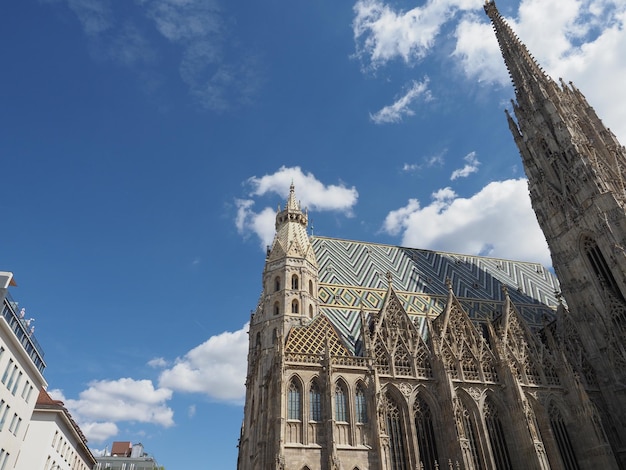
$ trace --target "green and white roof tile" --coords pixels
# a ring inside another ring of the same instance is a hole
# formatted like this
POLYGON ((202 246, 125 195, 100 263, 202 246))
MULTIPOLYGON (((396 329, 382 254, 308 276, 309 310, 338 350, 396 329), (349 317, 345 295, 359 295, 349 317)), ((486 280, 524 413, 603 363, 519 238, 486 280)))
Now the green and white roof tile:
POLYGON ((448 291, 445 279, 451 279, 453 291, 469 315, 477 320, 494 318, 500 314, 504 303, 503 286, 507 287, 509 296, 516 307, 532 327, 541 326, 546 318, 552 318, 558 304, 556 293, 560 290, 556 276, 540 264, 479 256, 474 256, 322 237, 310 237, 319 268, 319 295, 321 312, 333 322, 353 351, 358 348, 360 333, 360 317, 359 312, 362 308, 367 314, 381 310, 387 288, 387 272, 391 273, 393 287, 407 312, 421 329, 427 314, 435 319, 445 308, 448 291))

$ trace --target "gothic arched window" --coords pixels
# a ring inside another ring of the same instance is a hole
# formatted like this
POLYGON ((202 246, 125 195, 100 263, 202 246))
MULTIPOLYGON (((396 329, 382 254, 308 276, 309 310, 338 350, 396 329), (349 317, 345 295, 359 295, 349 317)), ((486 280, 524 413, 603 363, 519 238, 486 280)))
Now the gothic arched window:
POLYGON ((403 432, 401 415, 399 407, 388 392, 386 396, 385 423, 387 428, 387 432, 389 440, 389 445, 391 470, 408 470, 406 454, 406 448, 404 438, 405 433, 403 432))
POLYGON ((312 318, 313 318, 313 306, 311 305, 309 305, 309 317, 312 318))
POLYGON ((279 291, 280 289, 280 285, 281 285, 280 281, 280 277, 277 276, 274 281, 274 288, 275 292, 279 291))
POLYGON ((550 423, 564 467, 567 470, 578 470, 579 468, 570 437, 562 415, 558 407, 552 402, 548 408, 548 412, 550 423))
POLYGON ((297 300, 293 300, 291 306, 292 304, 292 313, 297 314, 299 310, 299 304, 297 300))
POLYGON ((487 399, 484 405, 484 416, 494 461, 497 469, 507 470, 512 468, 508 449, 503 428, 502 423, 499 417, 498 410, 491 400, 487 399))
POLYGON ((483 470, 484 468, 479 448, 478 435, 474 416, 470 412, 462 400, 458 400, 458 403, 460 414, 459 418, 461 427, 460 432, 467 444, 467 448, 469 449, 475 470, 483 470))
POLYGON ((623 296, 613 275, 600 249, 595 241, 587 237, 583 238, 583 250, 594 272, 601 284, 612 291, 612 292, 623 300, 623 296))
POLYGON ((363 386, 360 382, 356 387, 355 402, 355 414, 357 423, 367 423, 368 421, 367 408, 366 397, 363 386))
POLYGON ((313 295, 313 284, 312 280, 309 280, 309 293, 312 297, 313 295))
POLYGON ((299 279, 297 275, 295 273, 292 277, 291 282, 291 286, 292 290, 296 290, 299 289, 299 279))
POLYGON ((348 421, 347 402, 347 398, 345 388, 341 382, 337 382, 335 388, 335 421, 346 422, 348 421))
POLYGON ((438 460, 438 456, 433 424, 433 418, 430 408, 426 402, 422 397, 418 396, 413 407, 420 460, 424 468, 432 469, 436 468, 435 464, 438 460))
POLYGON ((301 420, 302 416, 302 399, 300 386, 296 378, 292 378, 289 384, 288 393, 288 403, 287 418, 291 420, 301 420))
POLYGON ((280 303, 276 302, 274 304, 274 315, 278 315, 280 313, 280 309, 279 304, 280 303))
POLYGON ((321 397, 320 390, 318 385, 317 380, 313 380, 309 392, 309 421, 321 421, 321 397))

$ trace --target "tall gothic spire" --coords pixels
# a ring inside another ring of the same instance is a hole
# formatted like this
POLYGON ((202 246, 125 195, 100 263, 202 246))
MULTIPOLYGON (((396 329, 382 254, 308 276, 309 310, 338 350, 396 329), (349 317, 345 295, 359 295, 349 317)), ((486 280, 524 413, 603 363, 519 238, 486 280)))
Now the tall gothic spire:
POLYGON ((518 103, 531 104, 530 101, 537 97, 536 92, 543 90, 542 94, 554 90, 555 84, 549 76, 545 73, 525 46, 518 38, 499 12, 493 0, 487 0, 484 6, 485 11, 492 23, 500 49, 514 86, 518 103))

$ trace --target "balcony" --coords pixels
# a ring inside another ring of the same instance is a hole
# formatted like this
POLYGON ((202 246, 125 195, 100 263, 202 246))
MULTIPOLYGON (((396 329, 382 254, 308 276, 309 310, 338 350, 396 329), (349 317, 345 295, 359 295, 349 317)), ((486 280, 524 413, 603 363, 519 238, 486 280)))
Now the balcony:
POLYGON ((38 370, 42 375, 46 365, 43 358, 45 354, 33 334, 33 328, 28 324, 28 320, 19 316, 18 311, 18 305, 7 292, 2 309, 2 315, 31 359, 38 370))

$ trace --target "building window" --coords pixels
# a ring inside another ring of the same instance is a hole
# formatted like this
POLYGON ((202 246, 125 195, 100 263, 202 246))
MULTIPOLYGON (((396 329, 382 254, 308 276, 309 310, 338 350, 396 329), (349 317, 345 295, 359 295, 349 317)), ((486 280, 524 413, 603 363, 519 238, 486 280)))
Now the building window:
POLYGON ((11 359, 9 359, 9 361, 6 367, 1 380, 3 384, 6 384, 9 376, 9 374, 13 368, 13 360, 11 359))
POLYGON ((508 449, 501 421, 497 409, 491 400, 487 399, 484 406, 484 412, 485 420, 494 461, 497 469, 511 469, 512 467, 508 449))
POLYGON ((1 406, 0 409, 0 414, 1 412, 0 419, 0 431, 1 431, 6 421, 7 416, 10 409, 10 405, 6 404, 5 405, 3 401, 4 409, 3 411, 1 406))
POLYGON ((342 384, 338 382, 335 388, 335 421, 347 422, 348 420, 347 410, 346 403, 346 394, 345 389, 342 384))
POLYGON ((21 371, 20 371, 16 380, 11 391, 12 394, 15 395, 19 387, 23 374, 21 371))
POLYGON ((5 470, 7 462, 9 458, 10 454, 3 449, 0 449, 0 470, 5 470))
POLYGON ((457 418, 461 427, 460 432, 469 450, 476 470, 483 470, 484 468, 479 448, 476 426, 472 415, 462 401, 458 400, 457 405, 460 416, 457 418))
POLYGON ((360 382, 357 386, 355 397, 355 406, 356 422, 364 424, 368 422, 366 398, 363 386, 360 382))
POLYGON ((274 315, 279 315, 280 311, 279 303, 277 301, 274 305, 274 315))
POLYGON ((430 408, 426 402, 422 397, 418 396, 413 407, 418 444, 420 461, 424 468, 436 468, 436 463, 438 460, 438 456, 433 424, 433 418, 430 408))
POLYGON ((312 297, 313 295, 313 284, 312 280, 309 280, 309 293, 312 297))
POLYGON ((548 413, 551 427, 554 434, 558 449, 564 465, 565 470, 580 470, 575 455, 568 431, 561 413, 557 406, 553 403, 551 403, 548 409, 548 413))
POLYGON ((291 282, 292 285, 291 286, 292 290, 298 290, 299 288, 299 279, 297 275, 295 273, 292 277, 291 282))
POLYGON ((321 421, 321 396, 319 387, 316 380, 314 380, 311 385, 310 389, 309 398, 309 411, 310 409, 309 416, 310 421, 321 421))
POLYGON ((296 379, 295 378, 290 381, 288 392, 288 419, 293 420, 301 420, 302 412, 302 404, 301 391, 296 379))
POLYGON ((292 304, 292 313, 297 314, 299 309, 299 304, 297 300, 293 300, 291 306, 292 304))
POLYGON ((583 238, 583 249, 588 260, 597 278, 603 286, 609 289, 621 299, 623 300, 624 298, 612 273, 600 249, 595 241, 587 237, 583 238))
POLYGON ((388 392, 386 396, 385 422, 387 430, 387 434, 389 439, 390 463, 391 470, 408 470, 404 434, 402 427, 402 421, 399 407, 395 402, 388 392))
POLYGON ((274 283, 274 288, 275 292, 278 292, 280 289, 280 277, 276 277, 274 283))

